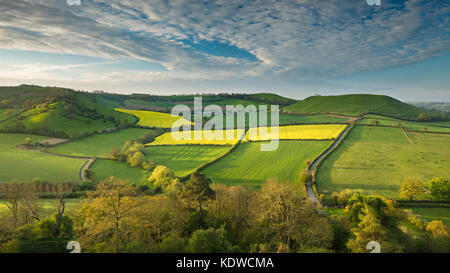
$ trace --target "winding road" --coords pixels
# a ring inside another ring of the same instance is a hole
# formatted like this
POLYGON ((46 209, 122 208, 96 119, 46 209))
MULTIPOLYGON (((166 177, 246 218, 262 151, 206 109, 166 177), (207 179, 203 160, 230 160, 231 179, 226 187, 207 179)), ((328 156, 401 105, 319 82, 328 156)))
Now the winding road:
MULTIPOLYGON (((348 131, 352 129, 354 125, 353 126, 353 123, 346 127, 332 145, 314 160, 312 164, 309 166, 307 171, 309 175, 311 175, 322 159, 334 150, 348 131)), ((313 182, 309 181, 306 184, 306 188, 308 196, 311 202, 315 204, 319 202, 314 192, 312 183, 313 182)))

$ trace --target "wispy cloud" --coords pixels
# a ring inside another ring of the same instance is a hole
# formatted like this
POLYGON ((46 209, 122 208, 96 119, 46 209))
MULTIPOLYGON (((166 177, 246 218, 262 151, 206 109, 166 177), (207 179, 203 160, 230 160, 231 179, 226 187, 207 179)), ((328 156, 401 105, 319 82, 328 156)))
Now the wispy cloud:
MULTIPOLYGON (((327 79, 367 71, 374 71, 413 63, 448 53, 450 49, 450 5, 448 1, 382 1, 382 6, 368 6, 365 0, 357 1, 332 0, 326 1, 309 0, 297 1, 254 0, 218 1, 162 0, 82 1, 82 6, 68 6, 64 0, 16 0, 0 2, 0 48, 83 55, 104 58, 113 60, 127 58, 159 63, 165 67, 167 71, 134 74, 126 71, 116 71, 113 78, 110 71, 99 76, 113 80, 120 76, 127 80, 164 79, 216 80, 256 78, 273 78, 305 80, 327 79), (220 53, 227 45, 255 57, 233 56, 220 53), (224 45, 213 54, 195 43, 217 44, 224 45)), ((29 75, 39 75, 54 69, 44 66, 31 66, 12 72, 0 71, 0 77, 29 71, 29 75)))

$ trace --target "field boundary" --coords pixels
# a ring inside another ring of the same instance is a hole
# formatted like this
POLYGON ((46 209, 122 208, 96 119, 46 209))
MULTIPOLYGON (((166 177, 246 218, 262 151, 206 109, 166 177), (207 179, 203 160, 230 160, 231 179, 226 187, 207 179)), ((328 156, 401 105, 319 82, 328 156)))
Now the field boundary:
POLYGON ((411 139, 408 135, 406 131, 402 128, 401 127, 402 131, 410 143, 412 146, 413 144, 413 143, 411 139))
POLYGON ((311 179, 305 185, 307 193, 311 201, 316 204, 320 203, 318 199, 318 194, 316 186, 316 174, 320 167, 322 161, 328 157, 344 140, 351 130, 355 125, 356 120, 355 122, 350 124, 344 129, 336 140, 324 151, 310 163, 307 169, 308 174, 311 175, 311 179))
POLYGON ((188 175, 181 178, 181 180, 185 180, 193 173, 202 171, 202 170, 218 161, 228 155, 232 153, 242 141, 245 137, 248 128, 247 128, 242 135, 236 144, 231 147, 228 151, 221 156, 218 157, 202 165, 197 168, 192 172, 188 175))

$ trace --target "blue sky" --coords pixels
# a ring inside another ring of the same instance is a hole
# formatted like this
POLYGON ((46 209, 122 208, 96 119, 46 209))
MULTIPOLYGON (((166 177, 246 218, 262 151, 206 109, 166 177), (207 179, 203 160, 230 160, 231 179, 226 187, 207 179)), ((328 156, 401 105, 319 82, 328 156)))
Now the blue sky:
POLYGON ((382 1, 380 6, 368 6, 365 0, 304 0, 294 1, 256 0, 252 1, 138 0, 107 1, 81 0, 81 6, 68 6, 66 0, 16 0, 0 2, 0 85, 34 84, 66 87, 90 91, 102 90, 120 93, 138 93, 166 94, 216 92, 272 92, 299 99, 315 94, 369 93, 390 95, 405 101, 450 101, 450 1, 382 1))

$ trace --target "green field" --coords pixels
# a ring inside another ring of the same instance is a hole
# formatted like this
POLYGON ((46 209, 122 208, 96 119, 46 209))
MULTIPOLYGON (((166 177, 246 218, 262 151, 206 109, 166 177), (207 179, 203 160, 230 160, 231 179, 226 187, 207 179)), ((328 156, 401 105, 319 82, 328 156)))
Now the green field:
POLYGON ((208 167, 201 171, 215 182, 231 185, 239 185, 255 187, 257 188, 269 178, 276 178, 280 181, 284 181, 297 182, 301 173, 307 166, 306 162, 315 158, 330 145, 331 141, 280 141, 278 149, 274 151, 261 151, 260 148, 263 142, 251 143, 242 143, 230 154, 208 167))
MULTIPOLYGON (((39 199, 39 202, 41 206, 42 211, 41 211, 43 218, 49 216, 50 216, 57 211, 55 199, 39 199)), ((81 202, 82 200, 83 199, 73 198, 69 198, 67 199, 66 200, 66 213, 70 214, 75 205, 81 202)), ((10 212, 6 205, 6 202, 0 199, 0 216, 10 214, 10 212)))
POLYGON ((427 184, 431 178, 441 176, 448 176, 450 167, 450 136, 441 134, 419 133, 407 133, 413 142, 412 146, 400 128, 357 126, 351 132, 338 149, 333 152, 329 157, 324 160, 319 169, 317 176, 317 186, 320 192, 328 192, 339 191, 343 189, 361 189, 370 194, 375 194, 397 199, 400 184, 407 177, 416 179, 427 184))
POLYGON ((126 162, 119 162, 111 160, 107 160, 97 159, 93 164, 90 169, 94 171, 93 180, 98 182, 106 179, 112 176, 124 180, 128 180, 130 183, 138 185, 146 184, 149 175, 147 171, 141 168, 134 167, 130 167, 126 162))
POLYGON ((175 171, 176 175, 181 177, 189 174, 202 165, 211 161, 226 153, 231 147, 227 146, 201 146, 198 145, 194 146, 160 146, 148 147, 145 149, 146 153, 146 159, 153 160, 159 165, 163 165, 175 171))
POLYGON ((110 133, 98 134, 78 140, 69 142, 64 144, 49 148, 49 152, 50 151, 62 154, 81 156, 92 157, 108 157, 110 152, 114 148, 118 148, 122 147, 125 142, 131 140, 137 139, 152 129, 130 128, 128 129, 123 129, 119 131, 110 133))
POLYGON ((429 222, 435 220, 442 220, 449 228, 450 226, 450 207, 444 208, 446 207, 413 207, 411 209, 413 213, 419 215, 425 220, 429 222))
POLYGON ((45 154, 38 151, 25 150, 15 148, 15 145, 22 144, 27 137, 31 138, 34 141, 39 141, 47 138, 45 137, 20 134, 0 134, 0 182, 9 181, 15 179, 26 182, 36 178, 47 181, 54 182, 61 180, 66 181, 80 181, 79 173, 86 160, 61 157, 45 154))
POLYGON ((295 113, 303 114, 322 113, 332 113, 348 115, 357 115, 363 113, 371 112, 381 114, 412 119, 417 119, 421 112, 432 114, 430 111, 408 104, 399 101, 389 96, 362 94, 353 94, 351 95, 327 96, 312 96, 283 108, 285 110, 295 113))
MULTIPOLYGON (((450 127, 447 127, 435 126, 436 123, 430 122, 431 123, 423 122, 420 123, 416 122, 411 122, 397 119, 393 119, 382 117, 380 118, 365 118, 361 120, 360 119, 360 124, 372 124, 372 122, 377 121, 382 125, 393 126, 400 126, 404 127, 408 130, 419 131, 446 132, 450 133, 450 127)), ((376 115, 371 115, 374 116, 376 115)))

